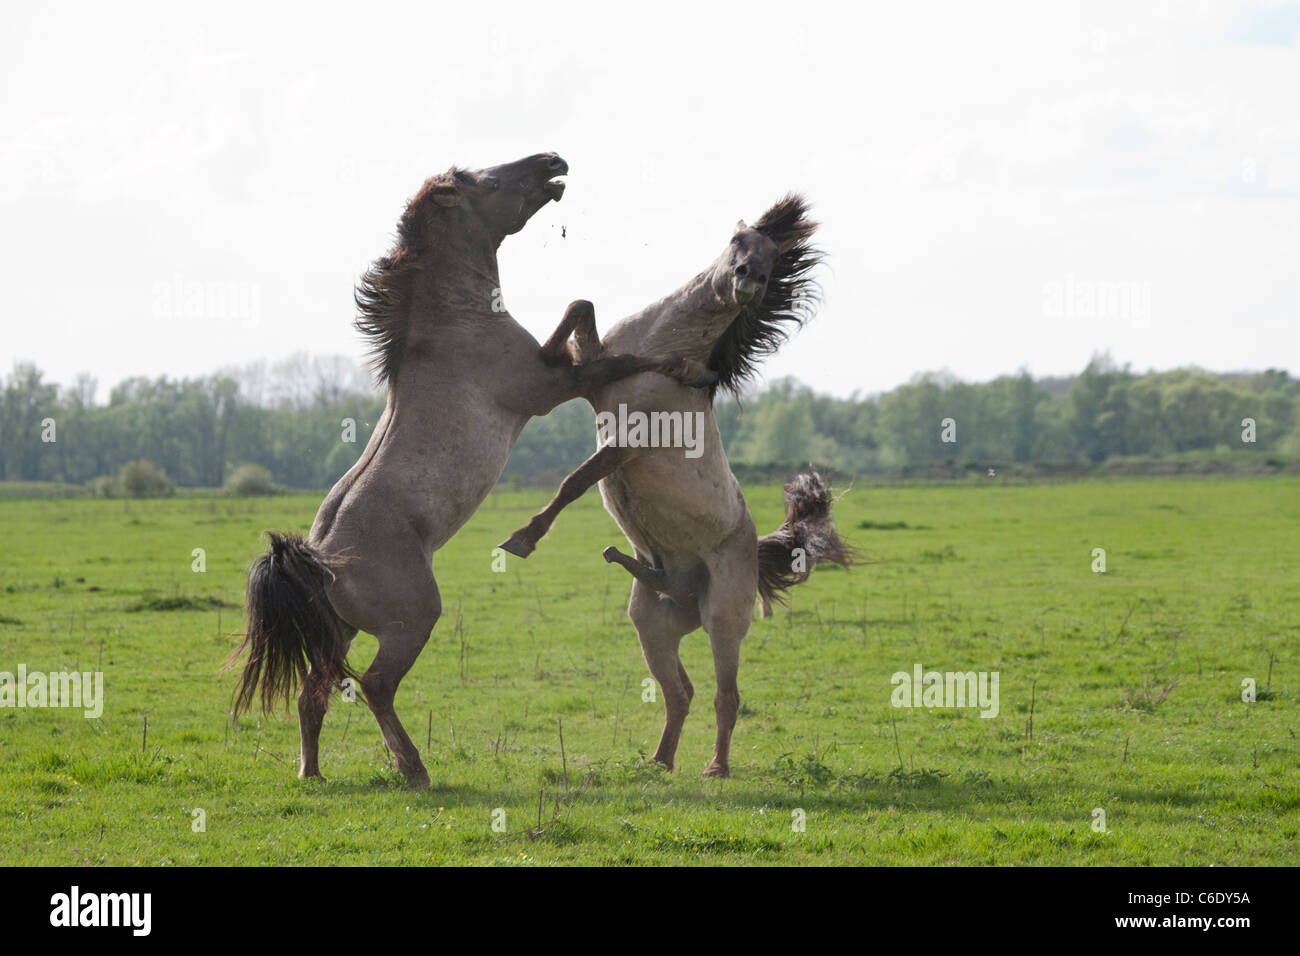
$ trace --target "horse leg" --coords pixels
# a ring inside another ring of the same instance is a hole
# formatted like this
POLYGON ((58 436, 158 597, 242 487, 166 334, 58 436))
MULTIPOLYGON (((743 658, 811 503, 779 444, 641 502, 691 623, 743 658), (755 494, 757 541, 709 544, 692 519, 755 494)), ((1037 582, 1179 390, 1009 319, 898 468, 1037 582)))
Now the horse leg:
POLYGON ((751 519, 708 563, 710 578, 701 606, 702 625, 709 636, 714 665, 717 689, 715 698, 716 736, 714 757, 704 771, 706 777, 726 777, 730 775, 729 759, 732 736, 738 713, 739 699, 737 679, 740 647, 750 625, 757 588, 756 537, 751 519))
POLYGON ((594 307, 588 300, 577 300, 570 303, 560 323, 541 348, 542 359, 549 366, 572 364, 573 357, 568 347, 568 339, 575 329, 580 329, 580 341, 584 342, 589 341, 595 330, 594 307))
POLYGON ((604 354, 583 365, 574 366, 570 371, 574 374, 576 392, 573 397, 587 396, 611 383, 641 372, 656 372, 671 378, 688 387, 703 388, 713 385, 719 376, 700 362, 675 353, 661 358, 653 358, 634 355, 614 354, 604 354))
POLYGON ((627 459, 629 450, 611 445, 605 445, 565 478, 550 503, 540 512, 531 518, 525 526, 515 531, 500 547, 511 554, 524 558, 531 554, 539 540, 548 532, 561 510, 580 497, 591 487, 618 469, 627 459))
POLYGON ((328 708, 328 689, 320 686, 320 679, 315 671, 309 671, 301 688, 297 703, 300 727, 301 753, 300 778, 316 777, 324 780, 319 768, 319 737, 325 714, 328 708))
POLYGON ((551 351, 542 353, 540 365, 513 378, 498 399, 502 406, 515 412, 531 416, 545 415, 564 402, 577 398, 588 397, 611 383, 645 372, 661 373, 688 387, 705 388, 717 383, 718 375, 700 362, 676 353, 654 358, 634 355, 598 353, 589 361, 574 365, 572 352, 567 359, 557 354, 552 342, 548 340, 551 351))
POLYGON ((595 322, 594 307, 589 300, 576 300, 570 304, 557 328, 542 346, 540 352, 543 362, 549 367, 567 367, 579 370, 575 377, 579 390, 572 397, 577 397, 633 374, 649 371, 659 372, 691 387, 706 387, 716 383, 718 376, 702 364, 677 353, 655 358, 627 355, 603 355, 595 322), (575 339, 571 345, 568 341, 571 335, 575 339))
POLYGON ((427 641, 430 632, 426 631, 421 638, 405 630, 399 634, 379 635, 380 647, 371 666, 362 677, 361 682, 367 703, 378 721, 384 742, 393 755, 396 766, 413 788, 422 789, 430 786, 430 779, 416 748, 404 729, 395 711, 394 698, 398 685, 410 668, 427 641))
POLYGON ((679 679, 686 693, 688 705, 693 700, 694 692, 694 687, 687 674, 681 661, 679 655, 677 664, 679 675, 679 679))
POLYGON ((666 596, 675 603, 686 609, 694 609, 697 605, 695 589, 676 575, 671 574, 664 569, 655 568, 635 558, 624 554, 612 545, 601 552, 607 563, 617 563, 631 574, 640 583, 653 590, 666 596))
POLYGON ((572 341, 568 351, 573 360, 574 364, 584 364, 597 358, 603 349, 595 322, 593 309, 591 313, 579 316, 574 326, 572 341))
POLYGON ((628 612, 636 628, 647 666, 660 687, 664 697, 666 718, 659 742, 652 759, 672 770, 681 733, 693 694, 693 688, 681 663, 678 651, 682 637, 699 626, 700 620, 698 613, 677 607, 660 599, 658 594, 637 580, 633 586, 628 612))
POLYGON ((395 764, 410 786, 421 789, 430 786, 430 779, 417 751, 395 712, 394 699, 398 686, 423 649, 441 612, 441 601, 435 584, 423 601, 413 603, 403 620, 373 632, 379 642, 378 653, 360 681, 367 703, 378 721, 383 739, 394 757, 395 764))
POLYGON ((740 644, 744 636, 744 630, 725 628, 710 633, 710 644, 714 660, 717 689, 714 703, 716 724, 715 755, 704 771, 704 777, 726 777, 730 775, 729 760, 731 740, 738 713, 739 698, 737 680, 740 644))
POLYGON ((297 704, 300 728, 301 750, 300 778, 318 777, 324 779, 319 769, 318 754, 319 736, 328 705, 320 698, 329 690, 322 689, 314 671, 309 671, 304 681, 298 697, 297 704))

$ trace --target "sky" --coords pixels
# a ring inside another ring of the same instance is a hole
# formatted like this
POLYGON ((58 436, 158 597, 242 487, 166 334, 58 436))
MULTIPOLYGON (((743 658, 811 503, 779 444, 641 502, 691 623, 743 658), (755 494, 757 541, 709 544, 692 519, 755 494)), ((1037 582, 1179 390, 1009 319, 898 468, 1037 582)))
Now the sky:
POLYGON ((365 348, 353 326, 352 285, 370 261, 388 251, 401 209, 426 178, 453 165, 482 167, 553 149, 569 161, 568 192, 501 247, 502 291, 509 311, 540 340, 575 297, 593 300, 602 330, 679 286, 720 254, 738 219, 753 220, 789 189, 812 201, 827 259, 821 312, 763 367, 767 380, 792 375, 826 394, 879 393, 934 369, 979 382, 1023 368, 1038 376, 1076 373, 1098 352, 1141 371, 1191 365, 1222 371, 1300 366, 1300 2, 1022 3, 582 4, 362 5, 344 15, 327 5, 224 4, 208 13, 165 4, 6 4, 0 14, 0 259, 6 300, 0 313, 0 377, 18 360, 34 361, 54 382, 92 373, 102 402, 113 384, 132 375, 184 377, 303 351, 362 359, 365 348))

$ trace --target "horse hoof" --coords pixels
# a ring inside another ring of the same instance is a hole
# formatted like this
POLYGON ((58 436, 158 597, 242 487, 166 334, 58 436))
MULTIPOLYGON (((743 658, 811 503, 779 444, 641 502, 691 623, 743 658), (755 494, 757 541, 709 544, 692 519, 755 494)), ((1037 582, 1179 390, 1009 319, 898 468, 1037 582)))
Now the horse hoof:
POLYGON ((706 778, 726 778, 730 776, 729 769, 725 766, 720 765, 715 762, 710 764, 701 775, 706 778))
POLYGON ((501 549, 511 554, 521 558, 527 558, 535 549, 535 547, 512 536, 504 542, 499 545, 501 549))
POLYGON ((431 780, 427 772, 423 771, 418 774, 407 776, 406 781, 408 788, 412 790, 428 790, 431 786, 431 780))
POLYGON ((592 302, 588 300, 575 300, 570 303, 566 309, 564 317, 566 320, 572 317, 584 316, 589 315, 594 319, 594 306, 592 302))
POLYGON ((602 552, 602 556, 607 563, 614 563, 615 559, 615 556, 619 554, 618 549, 613 546, 607 546, 602 552))

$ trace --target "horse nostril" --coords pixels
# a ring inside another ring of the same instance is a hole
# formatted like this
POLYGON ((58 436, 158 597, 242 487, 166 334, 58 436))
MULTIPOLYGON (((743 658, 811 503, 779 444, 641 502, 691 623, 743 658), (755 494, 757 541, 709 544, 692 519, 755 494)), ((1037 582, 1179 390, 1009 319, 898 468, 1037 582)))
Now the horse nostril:
POLYGON ((564 166, 564 162, 558 155, 552 154, 548 163, 548 168, 553 169, 558 169, 564 166))
POLYGON ((740 278, 744 278, 748 276, 749 271, 747 266, 744 264, 740 264, 735 271, 735 275, 740 278))

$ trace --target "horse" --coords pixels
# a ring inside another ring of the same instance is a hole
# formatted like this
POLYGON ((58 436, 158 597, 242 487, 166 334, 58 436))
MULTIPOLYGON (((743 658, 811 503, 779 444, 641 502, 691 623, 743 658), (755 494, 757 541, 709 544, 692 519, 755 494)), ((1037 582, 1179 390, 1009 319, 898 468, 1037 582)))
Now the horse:
POLYGON ((247 652, 234 706, 234 716, 252 707, 260 684, 262 710, 269 713, 282 698, 286 708, 296 686, 301 742, 300 777, 319 777, 318 740, 332 690, 349 679, 372 710, 398 770, 413 788, 428 787, 429 776, 393 705, 398 686, 425 645, 443 608, 432 566, 433 554, 461 528, 499 479, 511 450, 528 419, 633 373, 665 374, 686 386, 706 387, 716 378, 694 360, 668 354, 655 358, 609 353, 579 367, 565 351, 569 335, 593 335, 595 310, 584 299, 571 303, 552 337, 542 346, 502 307, 497 252, 506 237, 521 230, 534 214, 563 195, 568 164, 552 152, 477 171, 454 168, 428 179, 404 209, 392 251, 373 262, 357 284, 357 327, 372 343, 372 368, 387 391, 386 406, 361 456, 324 498, 306 539, 299 534, 269 532, 269 549, 252 564, 247 582, 247 631, 227 666, 247 652), (379 647, 370 667, 358 677, 345 659, 358 630, 374 635, 379 647))
POLYGON ((667 718, 653 759, 671 770, 694 689, 678 655, 682 637, 702 626, 709 638, 717 684, 715 753, 704 776, 726 777, 739 700, 737 684, 740 645, 749 627, 756 595, 764 617, 770 614, 772 601, 784 602, 786 590, 807 579, 816 563, 832 562, 848 568, 855 560, 853 549, 840 538, 832 519, 830 486, 811 468, 785 485, 786 520, 776 532, 759 537, 737 480, 728 465, 714 415, 714 397, 720 388, 738 394, 760 359, 780 347, 790 330, 811 318, 820 293, 812 274, 823 254, 809 243, 817 225, 809 220, 806 200, 790 194, 767 210, 752 228, 739 222, 728 246, 710 267, 669 296, 615 325, 600 342, 589 327, 575 333, 567 347, 575 362, 596 361, 613 349, 682 349, 683 355, 705 362, 720 378, 706 391, 686 389, 661 377, 634 376, 596 390, 588 398, 597 414, 598 451, 564 479, 551 502, 500 546, 521 558, 530 555, 565 506, 598 482, 605 507, 634 547, 634 557, 610 547, 603 552, 606 562, 617 563, 634 576, 629 607, 648 669, 662 688, 667 718), (688 415, 703 424, 704 447, 695 456, 651 439, 661 436, 667 427, 671 446, 674 426, 684 433, 688 415), (639 411, 651 425, 658 419, 661 435, 640 435, 625 425, 639 411))

